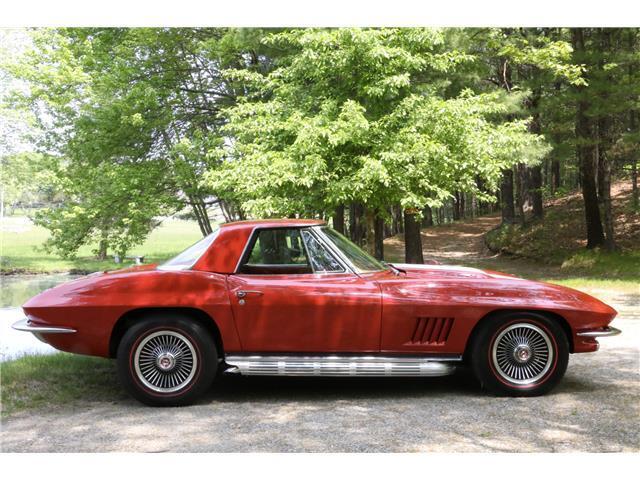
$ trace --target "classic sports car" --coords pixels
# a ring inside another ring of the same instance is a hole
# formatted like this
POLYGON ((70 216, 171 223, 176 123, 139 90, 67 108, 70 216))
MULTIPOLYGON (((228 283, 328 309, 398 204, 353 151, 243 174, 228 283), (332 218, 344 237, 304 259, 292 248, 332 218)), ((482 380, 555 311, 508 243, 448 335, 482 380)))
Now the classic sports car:
POLYGON ((470 366, 484 388, 500 395, 529 396, 544 394, 559 382, 567 367, 569 353, 593 352, 599 348, 595 337, 621 333, 609 325, 617 311, 583 292, 555 285, 525 280, 501 273, 461 267, 437 265, 385 264, 375 259, 320 221, 288 219, 238 222, 221 225, 215 231, 161 266, 150 265, 90 275, 43 292, 22 306, 27 318, 14 325, 62 351, 115 358, 122 383, 135 398, 150 405, 183 405, 194 401, 222 372, 249 375, 388 376, 446 376, 463 362, 470 366))

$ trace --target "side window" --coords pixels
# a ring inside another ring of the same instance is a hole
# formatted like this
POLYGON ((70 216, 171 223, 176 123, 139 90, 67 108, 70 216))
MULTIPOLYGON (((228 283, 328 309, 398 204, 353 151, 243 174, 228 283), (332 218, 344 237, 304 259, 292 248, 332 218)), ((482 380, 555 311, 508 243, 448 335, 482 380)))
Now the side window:
POLYGON ((247 259, 241 266, 240 271, 244 273, 265 274, 286 274, 313 273, 308 260, 299 229, 268 229, 258 231, 247 259))
POLYGON ((335 258, 308 230, 304 230, 301 232, 307 249, 314 272, 342 272, 345 270, 342 266, 335 258))

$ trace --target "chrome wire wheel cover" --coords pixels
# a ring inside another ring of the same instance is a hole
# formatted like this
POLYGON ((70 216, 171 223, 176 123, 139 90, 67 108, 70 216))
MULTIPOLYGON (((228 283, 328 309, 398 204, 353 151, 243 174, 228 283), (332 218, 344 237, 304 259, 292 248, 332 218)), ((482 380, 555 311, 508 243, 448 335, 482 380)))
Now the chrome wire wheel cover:
POLYGON ((162 393, 169 393, 177 391, 188 385, 195 375, 197 368, 197 356, 193 344, 184 336, 174 331, 162 330, 153 333, 145 337, 137 347, 134 356, 134 366, 137 377, 145 386, 154 391, 162 393))
POLYGON ((498 334, 492 346, 492 357, 493 365, 498 374, 510 383, 521 385, 527 385, 534 384, 543 377, 550 370, 554 356, 552 343, 548 335, 538 326, 528 323, 517 323, 506 328, 498 334))

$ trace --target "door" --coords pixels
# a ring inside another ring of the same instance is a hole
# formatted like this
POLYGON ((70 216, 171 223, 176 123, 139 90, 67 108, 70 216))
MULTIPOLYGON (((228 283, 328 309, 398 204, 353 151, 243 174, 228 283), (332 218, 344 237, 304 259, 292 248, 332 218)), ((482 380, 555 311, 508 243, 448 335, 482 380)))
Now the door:
POLYGON ((244 352, 334 352, 350 353, 379 351, 381 319, 381 293, 377 284, 363 279, 339 262, 313 233, 311 229, 280 228, 258 230, 254 233, 237 273, 228 277, 228 288, 234 316, 244 352))

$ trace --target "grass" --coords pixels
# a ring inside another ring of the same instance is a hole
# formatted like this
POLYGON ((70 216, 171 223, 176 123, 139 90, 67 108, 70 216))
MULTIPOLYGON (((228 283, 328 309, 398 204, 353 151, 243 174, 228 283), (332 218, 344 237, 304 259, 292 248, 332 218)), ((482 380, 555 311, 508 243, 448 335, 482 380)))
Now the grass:
POLYGON ((61 353, 50 355, 32 355, 0 363, 0 373, 1 415, 5 417, 19 411, 29 410, 54 406, 69 406, 76 402, 97 401, 114 401, 126 397, 117 379, 115 361, 107 359, 61 353))
MULTIPOLYGON (((47 229, 35 226, 25 217, 7 217, 3 220, 0 243, 0 273, 40 273, 75 272, 82 273, 121 268, 132 263, 116 264, 111 257, 104 261, 96 260, 92 252, 96 245, 83 246, 79 251, 77 259, 65 260, 53 253, 44 252, 42 246, 49 236, 47 229)), ((168 219, 163 222, 161 226, 154 230, 142 245, 132 248, 130 255, 145 255, 145 263, 161 262, 173 256, 202 237, 196 222, 168 219)))
POLYGON ((596 294, 601 291, 614 291, 617 293, 627 293, 640 295, 640 281, 636 279, 611 279, 592 277, 586 277, 577 275, 566 278, 539 278, 539 280, 557 284, 584 291, 588 293, 596 294))

